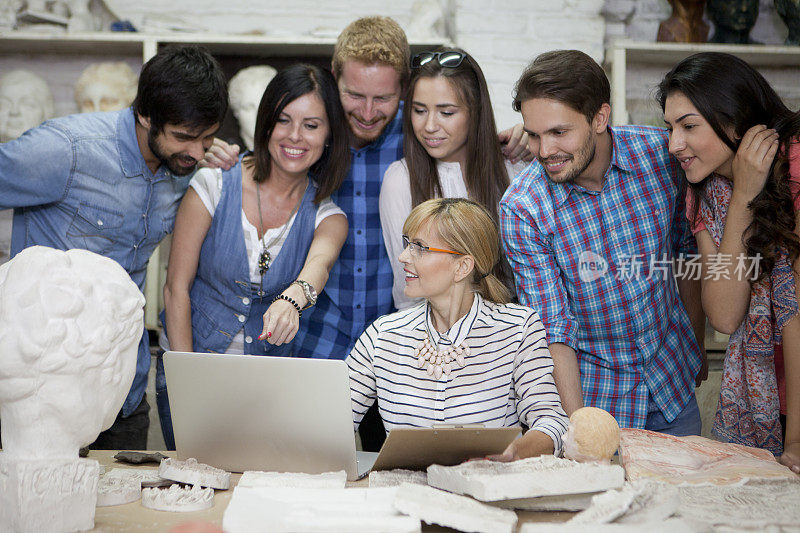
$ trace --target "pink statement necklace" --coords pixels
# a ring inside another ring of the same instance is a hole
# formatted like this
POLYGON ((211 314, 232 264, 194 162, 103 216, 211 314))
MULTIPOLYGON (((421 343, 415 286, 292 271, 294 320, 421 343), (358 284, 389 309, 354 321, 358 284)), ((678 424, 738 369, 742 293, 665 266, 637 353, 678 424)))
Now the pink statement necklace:
POLYGON ((451 345, 443 350, 437 350, 431 341, 427 332, 414 351, 414 355, 418 360, 417 364, 419 368, 426 367, 428 375, 433 375, 437 379, 441 378, 442 374, 449 376, 453 368, 453 363, 458 364, 458 367, 464 367, 465 363, 465 357, 470 355, 470 350, 468 346, 456 345, 451 345))

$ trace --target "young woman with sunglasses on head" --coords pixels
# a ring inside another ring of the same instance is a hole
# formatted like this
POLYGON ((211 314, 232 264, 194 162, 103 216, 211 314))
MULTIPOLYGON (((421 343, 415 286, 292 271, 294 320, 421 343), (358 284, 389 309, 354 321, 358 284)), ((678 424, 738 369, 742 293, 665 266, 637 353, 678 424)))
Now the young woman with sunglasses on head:
POLYGON ((379 318, 361 335, 346 360, 350 371, 351 395, 355 427, 375 401, 387 432, 395 427, 431 427, 436 424, 483 424, 488 427, 525 426, 531 428, 497 459, 508 460, 560 452, 567 422, 552 376, 553 365, 541 321, 533 309, 509 302, 509 291, 492 271, 498 260, 500 246, 498 230, 491 214, 476 202, 462 198, 439 198, 426 201, 414 208, 401 229, 406 247, 399 257, 405 271, 406 295, 423 300, 422 304, 379 318))
MULTIPOLYGON (((341 185, 349 165, 348 135, 336 84, 331 74, 312 65, 294 65, 278 73, 268 84, 259 106, 256 122, 253 154, 246 154, 231 170, 202 169, 194 175, 177 215, 164 292, 165 307, 163 348, 181 351, 290 356, 302 309, 313 306, 347 236, 347 218, 328 197, 341 185)), ((174 446, 161 358, 157 362, 156 391, 162 427, 168 447, 174 446)))
POLYGON ((702 305, 713 327, 731 335, 725 359, 719 404, 713 431, 724 440, 770 450, 795 472, 800 474, 800 317, 798 313, 798 291, 800 287, 800 245, 798 217, 800 210, 800 113, 790 111, 761 74, 736 56, 719 53, 700 53, 683 60, 666 75, 659 86, 658 96, 670 134, 669 150, 680 162, 690 186, 687 197, 687 215, 695 233, 703 263, 702 305))
MULTIPOLYGON (((483 205, 497 222, 499 202, 509 183, 509 175, 513 175, 513 167, 504 161, 502 147, 498 138, 486 81, 479 66, 469 54, 460 49, 443 49, 436 52, 424 52, 412 57, 411 76, 406 94, 403 121, 405 158, 390 165, 385 173, 380 194, 380 216, 384 240, 394 273, 393 296, 396 308, 402 309, 416 303, 404 294, 404 270, 397 259, 402 251, 401 228, 412 208, 428 199, 438 197, 468 197, 483 205)), ((504 259, 495 267, 500 279, 513 291, 513 277, 504 259)))

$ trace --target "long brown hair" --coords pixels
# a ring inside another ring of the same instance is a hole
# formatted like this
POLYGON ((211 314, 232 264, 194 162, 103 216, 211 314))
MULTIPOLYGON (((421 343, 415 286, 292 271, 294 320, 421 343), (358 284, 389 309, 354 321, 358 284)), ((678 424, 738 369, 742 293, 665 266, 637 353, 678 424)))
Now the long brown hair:
POLYGON ((295 64, 278 72, 268 85, 259 105, 255 128, 253 156, 244 157, 243 164, 247 166, 255 165, 254 181, 258 183, 266 181, 270 176, 272 161, 267 147, 276 123, 284 108, 290 103, 300 97, 310 93, 316 93, 323 102, 329 125, 329 135, 321 157, 309 168, 309 174, 316 182, 318 187, 314 202, 318 203, 329 196, 339 188, 347 173, 351 159, 349 151, 347 127, 339 96, 338 88, 332 75, 319 67, 306 64, 295 64))
POLYGON ((411 105, 415 87, 420 78, 443 77, 450 83, 456 94, 469 113, 469 131, 467 137, 467 159, 463 174, 469 197, 487 209, 495 221, 499 221, 498 212, 499 201, 509 184, 509 177, 503 161, 502 150, 498 137, 486 81, 480 67, 470 55, 459 49, 442 48, 438 51, 453 50, 466 55, 458 67, 442 67, 437 60, 432 60, 413 70, 406 94, 406 108, 403 114, 404 152, 409 172, 412 206, 416 206, 429 199, 443 196, 435 161, 414 136, 411 105))
MULTIPOLYGON (((789 110, 763 76, 746 62, 730 54, 714 52, 704 52, 688 57, 676 65, 659 84, 657 98, 663 112, 667 96, 678 91, 688 98, 722 141, 736 154, 741 137, 753 126, 761 124, 778 131, 781 150, 773 163, 763 189, 748 206, 754 218, 743 235, 748 256, 755 257, 760 254, 761 259, 758 280, 770 274, 775 264, 777 247, 785 247, 792 264, 800 254, 800 240, 795 233, 794 197, 789 187, 789 145, 797 141, 800 134, 800 113, 789 110), (734 139, 728 134, 732 131, 734 139)), ((691 218, 698 221, 700 201, 711 207, 711 200, 705 191, 709 181, 705 179, 698 183, 690 185, 699 198, 691 218)))

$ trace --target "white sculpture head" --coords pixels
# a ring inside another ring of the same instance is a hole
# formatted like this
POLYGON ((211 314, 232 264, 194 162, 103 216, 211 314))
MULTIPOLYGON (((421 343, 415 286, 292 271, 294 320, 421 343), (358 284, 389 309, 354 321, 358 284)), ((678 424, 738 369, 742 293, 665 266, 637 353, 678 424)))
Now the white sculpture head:
POLYGON ((572 413, 564 441, 564 454, 565 458, 583 462, 608 462, 618 449, 620 441, 620 428, 614 417, 605 410, 594 407, 583 407, 572 413))
POLYGON ((93 442, 99 433, 113 423, 131 386, 136 366, 138 345, 142 335, 144 297, 122 267, 113 260, 85 250, 75 249, 66 252, 36 245, 24 250, 10 261, 0 266, 0 410, 3 450, 9 456, 31 459, 76 458, 79 448, 93 442))
POLYGON ((131 105, 136 95, 137 90, 138 78, 129 65, 123 62, 105 62, 91 64, 82 72, 75 85, 75 101, 81 113, 104 111, 115 111, 123 109, 131 105))
POLYGON ((54 105, 52 93, 46 82, 39 76, 27 70, 13 70, 0 77, 0 142, 7 142, 16 138, 29 129, 52 117, 54 113, 54 105))
POLYGON ((229 102, 233 113, 239 123, 241 137, 248 150, 253 150, 255 128, 259 104, 267 86, 277 72, 275 68, 265 65, 257 65, 242 69, 233 76, 229 82, 229 102))

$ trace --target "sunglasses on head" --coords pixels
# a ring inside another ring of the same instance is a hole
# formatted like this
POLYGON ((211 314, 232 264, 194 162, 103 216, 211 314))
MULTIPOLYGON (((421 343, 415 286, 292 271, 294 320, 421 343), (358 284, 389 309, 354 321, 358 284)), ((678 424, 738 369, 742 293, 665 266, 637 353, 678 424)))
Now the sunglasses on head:
POLYGON ((436 52, 426 51, 413 56, 411 63, 411 68, 416 69, 421 67, 433 60, 438 60, 438 63, 443 67, 454 68, 459 66, 467 55, 457 51, 452 51, 436 52))

